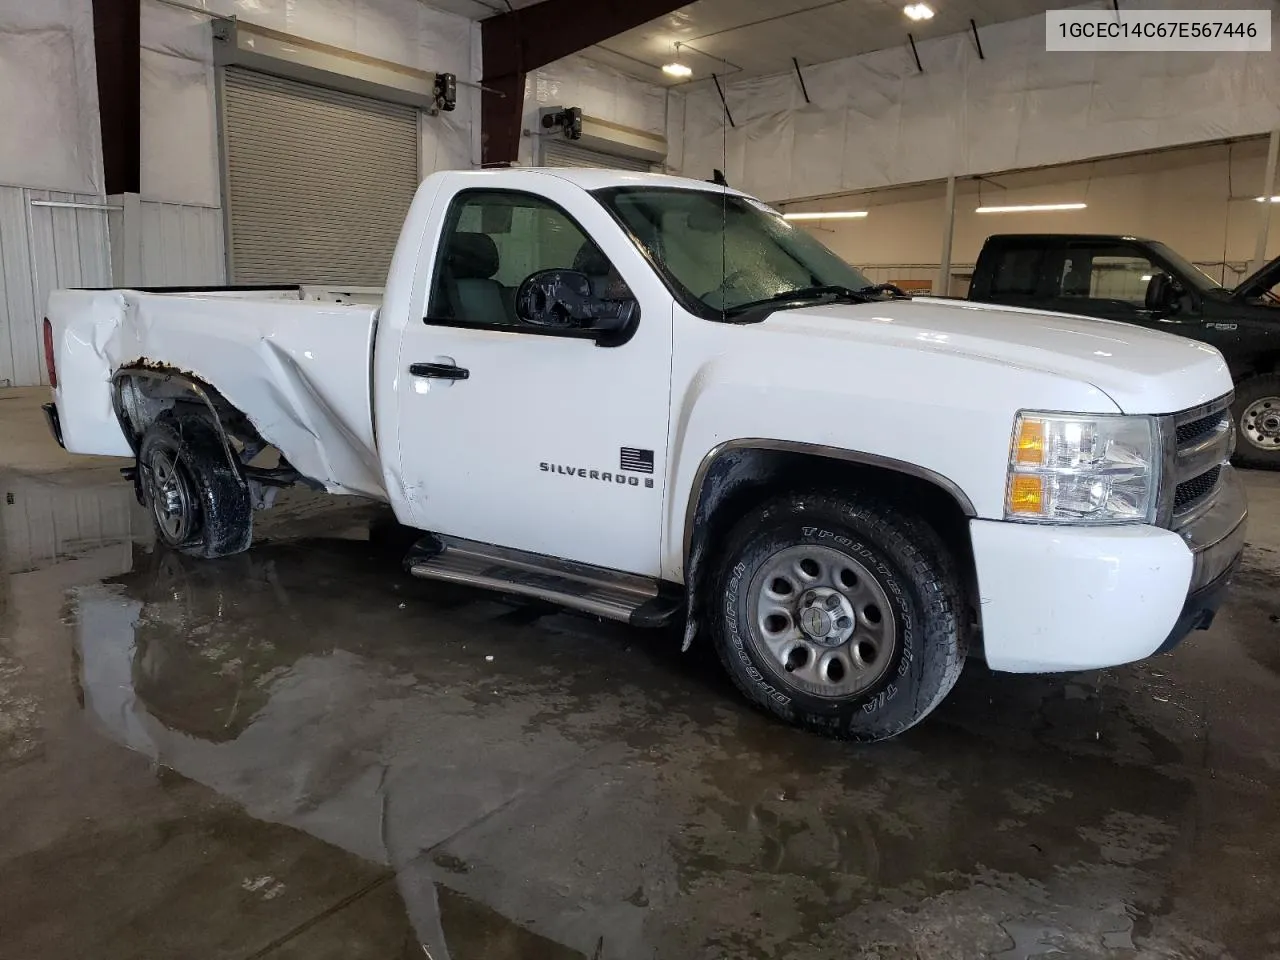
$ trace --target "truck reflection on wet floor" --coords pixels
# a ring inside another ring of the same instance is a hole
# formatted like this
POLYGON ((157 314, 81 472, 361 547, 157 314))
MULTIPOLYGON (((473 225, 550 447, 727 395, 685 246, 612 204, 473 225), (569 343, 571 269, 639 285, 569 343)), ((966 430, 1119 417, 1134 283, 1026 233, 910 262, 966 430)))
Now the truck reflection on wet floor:
MULTIPOLYGON (((26 547, 25 573, 0 578, 19 585, 22 623, 55 623, 60 610, 39 608, 35 577, 57 584, 68 630, 84 715, 96 733, 148 759, 159 794, 137 793, 129 829, 138 843, 90 846, 96 862, 140 881, 158 872, 165 845, 144 839, 157 821, 178 840, 212 816, 197 808, 176 824, 158 811, 175 802, 175 778, 217 797, 220 827, 209 820, 204 857, 234 865, 246 850, 279 849, 281 823, 328 845, 246 871, 244 895, 271 912, 321 876, 349 883, 344 893, 317 894, 312 916, 266 936, 271 956, 322 956, 342 942, 351 956, 430 955, 434 960, 784 955, 797 958, 915 952, 1028 958, 1056 949, 1070 956, 1112 956, 1116 950, 1195 951, 1208 942, 1245 954, 1265 935, 1236 876, 1257 875, 1278 863, 1276 811, 1247 782, 1280 779, 1251 753, 1229 754, 1216 779, 1204 777, 1207 675, 1170 678, 1179 660, 1086 678, 994 678, 973 663, 935 721, 896 741, 870 748, 824 742, 752 712, 734 697, 709 659, 678 655, 678 640, 406 577, 400 568, 404 533, 348 515, 287 518, 247 555, 203 562, 128 541, 131 525, 104 534, 115 544, 106 567, 77 566, 103 550, 86 528, 42 557, 26 547), (1229 850, 1221 869, 1187 870, 1207 849, 1229 850)), ((98 933, 111 953, 153 953, 199 887, 175 886, 126 932, 98 933)), ((0 859, 0 891, 12 917, 40 917, 43 896, 0 859)), ((20 946, 51 943, 29 922, 7 928, 20 946)), ((124 908, 128 892, 96 888, 104 917, 124 908)), ((1208 638, 1233 647, 1231 614, 1208 638)), ((263 944, 244 913, 237 943, 263 944)), ((51 703, 70 697, 61 683, 42 694, 51 703)), ((76 777, 52 764, 44 777, 76 777)), ((198 855, 181 870, 205 870, 198 855)))

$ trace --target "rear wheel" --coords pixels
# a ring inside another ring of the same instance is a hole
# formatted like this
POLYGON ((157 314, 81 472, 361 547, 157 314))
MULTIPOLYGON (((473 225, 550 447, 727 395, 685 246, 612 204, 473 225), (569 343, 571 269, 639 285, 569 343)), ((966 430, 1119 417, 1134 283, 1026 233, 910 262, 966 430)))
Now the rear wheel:
POLYGON ((785 720, 837 737, 871 742, 895 736, 921 720, 940 703, 959 677, 966 650, 960 583, 951 555, 931 528, 879 499, 834 493, 805 493, 779 497, 744 517, 725 543, 711 611, 714 637, 722 661, 737 686, 749 699, 785 720))
POLYGON ((1249 378, 1238 385, 1232 411, 1238 433, 1235 460, 1239 465, 1280 470, 1280 375, 1267 374, 1249 378))
POLYGON ((143 503, 150 513, 159 539, 169 546, 195 556, 210 558, 241 552, 249 547, 252 536, 252 509, 248 491, 228 460, 219 436, 207 419, 201 416, 164 414, 148 427, 138 450, 137 481, 143 503))

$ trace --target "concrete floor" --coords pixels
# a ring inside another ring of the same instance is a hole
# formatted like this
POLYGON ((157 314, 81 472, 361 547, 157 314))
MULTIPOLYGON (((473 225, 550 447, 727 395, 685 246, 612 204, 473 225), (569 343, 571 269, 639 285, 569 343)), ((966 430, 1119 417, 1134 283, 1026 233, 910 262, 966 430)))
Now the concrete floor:
POLYGON ((381 530, 379 511, 333 500, 294 496, 264 522, 250 554, 201 563, 153 549, 148 524, 110 464, 67 458, 45 437, 34 393, 0 391, 0 956, 20 958, 427 958, 462 960, 1030 957, 1280 958, 1274 890, 1280 878, 1280 580, 1280 477, 1252 474, 1252 543, 1232 601, 1214 626, 1166 657, 1101 673, 1048 678, 994 675, 971 663, 950 700, 926 723, 899 740, 872 748, 832 743, 787 728, 742 706, 706 652, 678 655, 676 640, 410 579, 400 572, 401 537, 381 530))

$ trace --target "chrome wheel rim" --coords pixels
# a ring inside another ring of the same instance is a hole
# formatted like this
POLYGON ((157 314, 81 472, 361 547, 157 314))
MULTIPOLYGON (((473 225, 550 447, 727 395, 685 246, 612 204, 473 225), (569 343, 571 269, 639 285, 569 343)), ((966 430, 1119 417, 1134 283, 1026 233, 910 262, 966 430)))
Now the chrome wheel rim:
POLYGON ((763 563, 749 585, 747 599, 751 639, 758 653, 772 663, 790 686, 814 696, 838 700, 866 691, 884 676, 892 661, 897 642, 896 618, 884 588, 863 564, 834 549, 809 544, 780 549, 763 563))
POLYGON ((1280 397, 1264 397, 1255 401, 1247 407, 1241 416, 1240 429, 1245 438, 1256 448, 1269 451, 1280 451, 1280 397))
POLYGON ((174 456, 166 450, 153 450, 144 466, 144 483, 153 514, 161 534, 170 544, 182 544, 188 537, 193 527, 192 498, 184 476, 174 456))

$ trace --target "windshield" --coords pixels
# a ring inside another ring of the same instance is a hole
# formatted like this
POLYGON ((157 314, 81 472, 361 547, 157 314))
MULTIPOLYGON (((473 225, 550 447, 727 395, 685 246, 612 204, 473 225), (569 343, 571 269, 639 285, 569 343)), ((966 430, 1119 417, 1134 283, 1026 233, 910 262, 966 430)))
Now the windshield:
POLYGON ((696 314, 718 318, 724 314, 792 292, 818 287, 862 290, 872 283, 806 231, 794 226, 759 201, 722 192, 681 189, 624 187, 597 191, 595 195, 628 230, 637 244, 646 252, 682 304, 696 314))
POLYGON ((1151 249, 1159 255, 1167 264, 1179 273, 1201 293, 1222 289, 1222 284, 1215 280, 1179 254, 1161 242, 1150 242, 1151 249))

